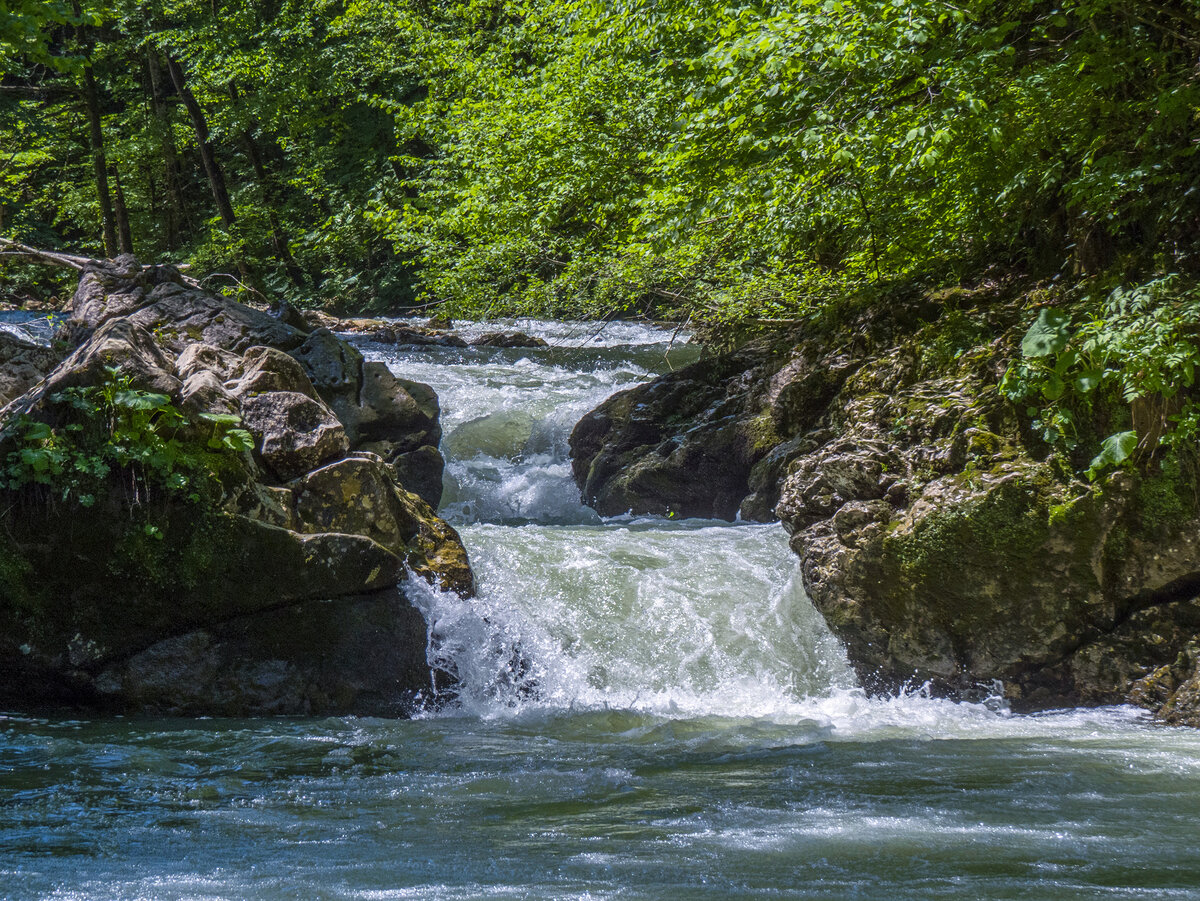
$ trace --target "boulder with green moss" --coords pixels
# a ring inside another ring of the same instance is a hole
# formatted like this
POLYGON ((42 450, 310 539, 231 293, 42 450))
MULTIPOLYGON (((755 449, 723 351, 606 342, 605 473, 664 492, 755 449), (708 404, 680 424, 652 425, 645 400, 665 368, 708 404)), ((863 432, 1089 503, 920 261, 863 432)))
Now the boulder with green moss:
POLYGON ((1091 482, 1031 430, 1026 412, 1001 394, 1000 383, 1020 349, 1039 296, 989 289, 921 300, 890 311, 879 306, 782 337, 760 340, 611 398, 581 422, 572 438, 576 475, 586 500, 603 513, 638 512, 780 518, 802 563, 803 582, 813 602, 842 642, 863 685, 879 694, 926 685, 939 695, 976 699, 1001 690, 1017 709, 1133 702, 1161 712, 1170 721, 1200 724, 1200 696, 1194 650, 1200 632, 1200 513, 1195 461, 1184 451, 1151 457, 1091 482))
POLYGON ((431 684, 425 620, 406 595, 412 577, 469 596, 474 582, 462 542, 388 459, 359 447, 365 430, 388 446, 422 448, 437 435, 437 398, 424 386, 369 372, 372 391, 352 402, 344 388, 364 383, 361 355, 344 345, 339 375, 305 365, 311 337, 248 307, 181 285, 170 269, 147 270, 119 260, 85 270, 67 334, 79 343, 65 361, 3 409, 0 431, 2 518, 0 533, 0 702, 9 707, 60 704, 190 714, 312 713, 402 714, 431 684), (400 408, 416 434, 404 433, 400 408))

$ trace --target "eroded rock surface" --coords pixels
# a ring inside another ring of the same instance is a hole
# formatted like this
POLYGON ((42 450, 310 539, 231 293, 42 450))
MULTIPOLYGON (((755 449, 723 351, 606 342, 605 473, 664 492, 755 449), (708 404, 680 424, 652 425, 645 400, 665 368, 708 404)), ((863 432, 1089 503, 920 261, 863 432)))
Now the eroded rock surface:
POLYGON ((410 573, 465 596, 473 592, 473 576, 459 535, 433 512, 441 477, 437 396, 427 386, 398 379, 323 329, 300 330, 298 317, 277 318, 180 284, 170 267, 144 270, 129 258, 85 269, 64 335, 77 343, 73 353, 0 411, 0 460, 22 447, 32 421, 63 436, 94 430, 122 404, 160 404, 147 394, 167 396, 174 421, 166 451, 178 465, 142 457, 135 437, 126 462, 68 458, 54 478, 9 490, 0 537, 0 701, 7 705, 66 703, 189 714, 340 713, 398 714, 430 685, 425 622, 404 594, 410 573), (85 465, 87 495, 53 486, 85 465), (235 427, 249 432, 252 449, 225 439, 235 427))
POLYGON ((60 361, 61 355, 51 348, 44 346, 17 333, 0 328, 0 407, 24 393, 43 379, 60 361))
POLYGON ((1131 701, 1158 711, 1171 722, 1200 722, 1195 646, 1200 639, 1200 508, 1189 470, 1170 459, 1090 485, 1070 464, 1049 454, 997 387, 1031 318, 1018 295, 965 293, 889 315, 870 313, 818 334, 797 331, 785 339, 760 341, 612 397, 580 422, 572 436, 573 465, 584 499, 605 514, 639 512, 781 520, 801 561, 804 583, 813 602, 843 643, 863 685, 880 693, 928 683, 937 694, 979 698, 1000 686, 1018 710, 1131 701))

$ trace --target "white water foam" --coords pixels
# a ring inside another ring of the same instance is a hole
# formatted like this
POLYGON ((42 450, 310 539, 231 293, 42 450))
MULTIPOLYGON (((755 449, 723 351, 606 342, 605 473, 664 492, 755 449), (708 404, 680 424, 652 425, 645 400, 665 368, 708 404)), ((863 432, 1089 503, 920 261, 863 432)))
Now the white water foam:
MULTIPOLYGON (((442 399, 447 462, 446 497, 441 512, 460 528, 480 581, 479 596, 469 601, 422 588, 418 602, 430 623, 435 662, 458 675, 457 699, 448 712, 480 717, 539 717, 621 711, 656 721, 702 720, 719 733, 721 720, 744 731, 751 721, 771 739, 802 735, 808 740, 943 739, 1074 736, 1086 741, 1145 724, 1145 716, 1129 708, 1070 711, 1036 717, 1013 717, 999 700, 978 704, 938 700, 919 690, 891 699, 869 698, 856 684, 842 649, 802 590, 798 563, 780 526, 619 518, 604 520, 580 503, 570 472, 566 438, 575 422, 610 394, 651 378, 653 373, 618 356, 599 368, 572 368, 548 351, 529 350, 518 356, 471 361, 434 352, 378 353, 399 375, 432 383, 442 399)), ((608 341, 607 347, 665 345, 670 332, 617 322, 590 336, 576 325, 523 322, 505 324, 561 342, 608 341)))

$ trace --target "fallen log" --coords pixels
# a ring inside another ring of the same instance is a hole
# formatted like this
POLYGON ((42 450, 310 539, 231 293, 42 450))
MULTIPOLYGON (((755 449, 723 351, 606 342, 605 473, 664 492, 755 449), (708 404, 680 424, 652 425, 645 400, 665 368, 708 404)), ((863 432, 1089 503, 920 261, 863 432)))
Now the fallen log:
MULTIPOLYGON (((97 262, 94 258, 36 248, 4 237, 0 237, 0 260, 10 259, 56 266, 79 271, 88 263, 97 262)), ((185 276, 181 276, 184 283, 192 287, 200 287, 198 280, 185 276)), ((175 267, 182 272, 189 268, 186 263, 175 267)), ((148 270, 155 267, 146 264, 143 269, 148 270)))

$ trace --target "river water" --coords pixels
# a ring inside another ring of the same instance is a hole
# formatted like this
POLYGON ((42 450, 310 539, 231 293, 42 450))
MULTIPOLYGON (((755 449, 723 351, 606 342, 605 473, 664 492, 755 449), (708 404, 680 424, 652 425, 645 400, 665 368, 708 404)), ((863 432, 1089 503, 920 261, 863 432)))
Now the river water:
POLYGON ((524 324, 551 340, 548 350, 401 350, 367 343, 362 349, 406 377, 431 382, 442 396, 447 488, 442 513, 460 528, 479 577, 480 597, 470 603, 428 591, 419 600, 432 624, 433 655, 459 675, 457 699, 414 719, 74 720, 0 715, 0 897, 11 899, 713 899, 720 898, 897 899, 1200 898, 1200 731, 1163 728, 1127 707, 1014 717, 997 704, 953 704, 920 695, 873 701, 858 691, 840 648, 804 595, 780 526, 598 516, 579 504, 565 456, 572 423, 606 396, 695 357, 692 347, 667 348, 672 333, 620 322, 604 328, 524 324))

